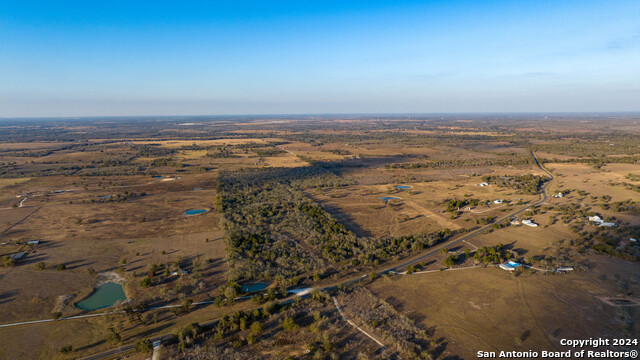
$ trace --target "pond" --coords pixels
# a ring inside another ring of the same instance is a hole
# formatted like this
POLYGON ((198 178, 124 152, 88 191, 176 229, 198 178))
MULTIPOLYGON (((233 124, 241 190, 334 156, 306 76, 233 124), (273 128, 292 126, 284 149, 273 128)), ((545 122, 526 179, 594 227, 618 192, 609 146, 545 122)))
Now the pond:
POLYGON ((183 215, 196 215, 204 213, 208 211, 207 209, 191 209, 184 211, 183 215))
POLYGON ((165 176, 160 175, 158 176, 154 176, 151 178, 160 179, 165 178, 165 176))
POLYGON ((412 186, 404 185, 398 185, 394 187, 397 189, 410 189, 411 187, 412 186))
POLYGON ((127 299, 123 289, 122 285, 112 282, 108 282, 98 287, 88 298, 87 298, 75 304, 75 306, 83 310, 91 311, 105 308, 113 306, 117 301, 123 301, 127 299))
POLYGON ((388 203, 390 199, 391 200, 401 200, 400 198, 394 197, 382 197, 378 198, 381 199, 385 201, 385 203, 388 203))
POLYGON ((270 285, 269 283, 261 282, 256 282, 258 283, 247 284, 243 284, 242 287, 242 292, 245 293, 260 291, 265 289, 270 285))
POLYGON ((98 196, 99 199, 107 199, 111 198, 111 195, 101 195, 103 196, 98 196))

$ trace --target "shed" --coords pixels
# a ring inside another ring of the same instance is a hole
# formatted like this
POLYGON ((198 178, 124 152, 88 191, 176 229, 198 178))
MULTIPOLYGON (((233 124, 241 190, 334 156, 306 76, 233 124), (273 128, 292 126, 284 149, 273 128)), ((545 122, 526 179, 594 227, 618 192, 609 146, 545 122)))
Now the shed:
POLYGON ((20 252, 13 254, 10 258, 17 261, 18 260, 24 257, 28 253, 24 252, 20 252))

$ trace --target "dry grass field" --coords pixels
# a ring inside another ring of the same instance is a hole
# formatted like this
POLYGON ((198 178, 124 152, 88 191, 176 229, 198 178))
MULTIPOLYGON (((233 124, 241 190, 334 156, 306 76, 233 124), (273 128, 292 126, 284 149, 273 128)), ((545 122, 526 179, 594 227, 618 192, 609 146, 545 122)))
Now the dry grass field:
MULTIPOLYGON (((309 195, 324 206, 330 213, 349 225, 352 230, 364 236, 397 236, 448 229, 455 230, 465 227, 470 228, 476 225, 476 219, 502 215, 506 211, 519 207, 517 203, 521 200, 526 203, 539 199, 539 195, 518 194, 510 190, 491 185, 483 187, 477 185, 482 182, 481 177, 461 177, 454 180, 438 180, 426 182, 416 182, 379 185, 357 185, 319 191, 312 191, 309 195), (462 214, 451 220, 451 215, 442 204, 446 199, 465 199, 474 198, 482 201, 481 205, 461 210, 462 214), (396 186, 410 186, 410 189, 397 189, 396 186), (504 204, 494 204, 493 200, 503 200, 504 204), (389 204, 385 203, 384 197, 395 198, 389 200, 389 204)), ((516 171, 500 169, 499 174, 510 175, 521 175, 532 173, 527 170, 516 171)))
MULTIPOLYGON (((218 218, 213 210, 201 215, 186 216, 182 213, 188 209, 213 209, 215 196, 215 181, 206 176, 197 176, 170 181, 159 179, 128 179, 124 181, 113 179, 113 183, 134 183, 130 186, 101 184, 98 188, 96 181, 72 184, 63 178, 23 183, 24 191, 38 191, 43 195, 27 199, 23 208, 0 210, 6 214, 1 237, 8 243, 37 240, 41 242, 12 268, 1 269, 0 293, 7 295, 0 310, 0 317, 6 322, 50 317, 60 295, 74 295, 77 301, 89 293, 97 280, 86 272, 90 268, 98 272, 110 271, 122 267, 127 277, 134 279, 145 274, 151 264, 164 264, 180 260, 188 270, 193 261, 210 262, 204 282, 205 289, 214 289, 225 281, 224 247, 218 218), (107 194, 113 198, 126 192, 138 194, 144 191, 145 196, 119 201, 94 202, 107 194), (53 188, 71 190, 57 195, 50 192, 53 188), (37 269, 35 265, 41 262, 47 267, 43 270, 37 269), (67 266, 65 271, 54 270, 60 264, 67 266)), ((142 292, 135 286, 129 286, 127 296, 141 300, 148 299, 154 292, 142 292)), ((2 246, 3 254, 18 251, 15 245, 2 246)), ((64 316, 79 312, 70 307, 65 309, 64 316)))
POLYGON ((368 286, 375 294, 412 319, 436 338, 441 338, 445 347, 444 356, 456 356, 460 358, 476 358, 476 351, 568 350, 558 344, 560 339, 616 338, 627 334, 624 329, 640 320, 639 314, 632 310, 606 305, 597 297, 616 295, 629 291, 639 291, 638 264, 619 263, 603 257, 592 260, 592 267, 589 272, 550 276, 524 274, 517 277, 505 271, 493 267, 410 275, 394 278, 377 280, 368 286))
MULTIPOLYGON (((549 186, 549 195, 565 192, 563 198, 549 197, 545 203, 517 215, 519 219, 530 219, 541 226, 496 226, 448 249, 458 253, 500 243, 521 261, 539 265, 542 257, 578 265, 580 272, 554 276, 526 271, 514 275, 494 267, 474 266, 473 258, 458 262, 452 271, 440 271, 449 252, 437 252, 417 265, 423 274, 384 276, 366 286, 398 311, 397 317, 408 316, 438 344, 437 359, 475 358, 475 351, 559 349, 558 338, 637 336, 638 309, 605 305, 600 296, 639 296, 638 248, 627 238, 639 235, 640 213, 634 203, 640 202, 640 154, 637 119, 616 119, 604 126, 598 118, 504 118, 457 116, 416 119, 345 116, 341 117, 251 117, 241 119, 81 120, 63 125, 48 119, 40 127, 17 133, 18 124, 0 128, 0 324, 23 321, 90 313, 74 306, 110 275, 123 284, 130 305, 165 306, 212 299, 232 287, 234 250, 268 263, 283 262, 307 251, 323 259, 321 265, 280 278, 259 268, 241 281, 266 281, 278 287, 336 286, 342 282, 428 252, 412 235, 438 235, 446 229, 459 231, 453 238, 536 203, 543 195, 498 185, 480 186, 484 176, 547 175, 535 164, 531 150, 556 177, 549 186), (224 200, 238 201, 239 209, 249 209, 237 223, 243 225, 232 234, 228 221, 237 214, 224 214, 224 200), (222 179, 230 173, 250 174, 235 187, 238 193, 225 193, 222 179), (602 231, 582 218, 586 213, 599 215, 619 226, 602 231), (479 200, 477 205, 448 210, 446 200, 479 200), (315 241, 303 244, 278 243, 269 249, 270 239, 305 239, 313 236, 315 241), (279 202, 273 196, 286 195, 287 186, 295 188, 290 200, 279 202), (11 264, 10 255, 26 251, 26 256, 11 264), (357 248, 362 244, 380 244, 381 249, 357 248), (185 210, 202 209, 205 213, 187 216, 185 210), (612 244, 603 251, 592 248, 599 243, 612 244), (277 174, 277 178, 261 183, 257 179, 277 174), (243 199, 259 199, 259 203, 243 204, 243 199), (310 198, 322 208, 304 203, 310 198), (264 192, 253 198, 250 192, 264 192)), ((207 305, 180 314, 164 309, 144 312, 141 317, 107 316, 0 328, 0 358, 31 359, 76 358, 173 331, 192 322, 202 322, 259 306, 249 299, 227 306, 207 305), (74 346, 71 355, 58 351, 65 345, 74 346), (123 338, 109 340, 111 328, 123 338)), ((272 358, 311 358, 317 349, 304 342, 313 340, 320 349, 324 341, 310 326, 311 312, 300 316, 302 327, 295 337, 282 330, 280 316, 269 321, 269 332, 254 345, 237 335, 219 340, 209 334, 189 351, 194 355, 209 345, 272 358)), ((358 349, 370 359, 384 358, 386 352, 341 320, 330 302, 312 306, 338 325, 328 329, 347 358, 358 356, 358 349)), ((362 314, 355 300, 348 309, 351 314, 362 314)), ((129 353, 130 359, 144 359, 147 355, 129 353)))

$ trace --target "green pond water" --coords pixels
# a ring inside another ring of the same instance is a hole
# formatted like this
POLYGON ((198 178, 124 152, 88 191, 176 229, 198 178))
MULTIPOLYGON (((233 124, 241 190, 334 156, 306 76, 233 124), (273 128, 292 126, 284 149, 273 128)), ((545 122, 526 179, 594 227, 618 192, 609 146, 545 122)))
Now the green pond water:
POLYGON ((259 283, 247 284, 243 284, 242 287, 242 292, 246 293, 251 292, 260 291, 265 289, 271 284, 262 282, 257 282, 259 283))
POLYGON ((122 286, 119 284, 112 282, 108 282, 98 287, 88 298, 87 298, 75 304, 75 306, 81 309, 91 311, 106 308, 112 306, 119 301, 123 301, 127 299, 122 286))
POLYGON ((204 213, 208 211, 207 209, 191 209, 184 211, 185 216, 186 215, 196 215, 204 213))

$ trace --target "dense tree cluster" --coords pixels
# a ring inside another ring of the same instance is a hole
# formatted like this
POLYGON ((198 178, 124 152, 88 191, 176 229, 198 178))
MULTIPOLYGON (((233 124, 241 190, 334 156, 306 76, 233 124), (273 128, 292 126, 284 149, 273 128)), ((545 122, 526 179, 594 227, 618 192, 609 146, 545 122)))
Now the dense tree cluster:
POLYGON ((508 176, 486 175, 482 177, 483 181, 491 184, 495 184, 500 187, 506 187, 511 188, 525 194, 538 194, 544 182, 549 179, 546 177, 529 174, 520 176, 508 176))
POLYGON ((492 166, 508 166, 533 164, 534 160, 530 157, 520 156, 522 157, 497 158, 485 158, 463 159, 442 159, 425 162, 399 163, 386 165, 387 168, 409 169, 426 168, 452 168, 469 167, 492 166))
POLYGON ((143 144, 141 145, 132 145, 132 149, 136 151, 138 156, 145 157, 164 157, 169 156, 177 152, 173 149, 165 147, 159 145, 161 144, 143 144))
POLYGON ((309 199, 302 190, 303 186, 328 186, 338 186, 343 182, 340 177, 323 168, 317 166, 298 169, 273 169, 257 171, 245 171, 221 174, 218 184, 219 195, 216 201, 216 205, 223 218, 223 224, 226 231, 227 256, 231 264, 231 279, 256 278, 273 279, 277 276, 292 278, 299 274, 334 264, 345 266, 365 265, 374 266, 382 260, 416 251, 439 242, 452 235, 451 231, 399 237, 359 238, 320 206, 309 199))
POLYGON ((486 265, 492 263, 499 264, 507 260, 511 259, 512 256, 510 252, 506 251, 502 244, 498 244, 498 245, 494 247, 490 246, 484 246, 477 249, 474 253, 473 257, 477 262, 481 262, 486 265))
POLYGON ((97 198, 99 199, 92 199, 91 202, 98 203, 119 202, 123 202, 129 200, 135 199, 146 196, 146 192, 142 192, 138 193, 125 191, 124 193, 111 195, 97 198))
POLYGON ((252 149, 255 154, 260 157, 275 157, 285 153, 285 151, 280 149, 274 148, 254 148, 256 149, 252 149))
POLYGON ((476 199, 447 199, 443 201, 443 204, 446 208, 448 212, 454 212, 459 210, 457 209, 467 206, 478 206, 481 202, 480 200, 476 199))

